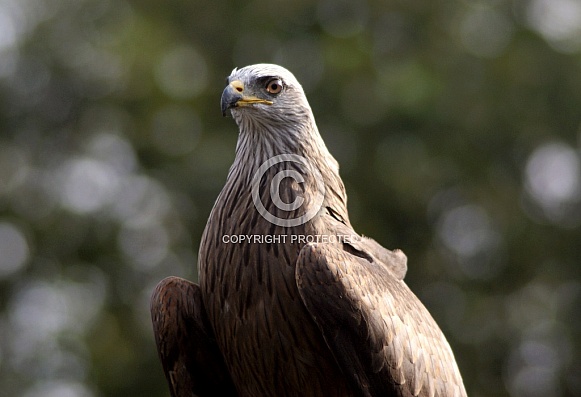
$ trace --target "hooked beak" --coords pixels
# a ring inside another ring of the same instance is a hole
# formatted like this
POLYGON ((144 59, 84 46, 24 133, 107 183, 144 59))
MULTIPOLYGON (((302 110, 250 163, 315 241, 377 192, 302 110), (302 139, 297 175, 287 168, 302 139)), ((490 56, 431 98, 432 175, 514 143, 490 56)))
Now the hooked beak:
POLYGON ((247 96, 243 95, 244 89, 243 83, 237 80, 231 82, 224 90, 221 97, 221 105, 222 115, 226 116, 226 111, 232 108, 242 106, 246 106, 259 103, 269 105, 273 105, 273 102, 253 96, 247 96))

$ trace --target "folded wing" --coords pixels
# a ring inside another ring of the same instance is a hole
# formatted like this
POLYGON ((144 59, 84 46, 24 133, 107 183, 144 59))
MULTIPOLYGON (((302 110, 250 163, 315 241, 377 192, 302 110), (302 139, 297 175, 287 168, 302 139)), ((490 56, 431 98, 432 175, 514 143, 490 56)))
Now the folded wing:
POLYGON ((459 371, 449 345, 441 331, 427 310, 402 280, 389 270, 398 264, 380 263, 375 256, 364 253, 347 244, 308 244, 302 249, 297 261, 296 278, 301 298, 323 334, 324 338, 345 375, 364 396, 466 396, 459 371))

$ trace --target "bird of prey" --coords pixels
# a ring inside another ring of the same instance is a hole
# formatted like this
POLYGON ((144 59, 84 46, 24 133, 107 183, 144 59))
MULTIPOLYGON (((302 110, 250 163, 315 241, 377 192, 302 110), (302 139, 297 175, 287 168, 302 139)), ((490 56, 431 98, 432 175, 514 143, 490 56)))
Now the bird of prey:
POLYGON ((151 311, 157 348, 172 396, 467 396, 461 376, 449 344, 428 311, 403 281, 407 268, 407 258, 400 250, 387 250, 372 239, 358 235, 351 226, 347 209, 347 198, 337 162, 329 152, 319 133, 312 111, 301 86, 291 72, 276 64, 259 64, 232 70, 221 98, 222 113, 231 115, 240 129, 234 162, 210 215, 201 242, 198 260, 199 285, 173 276, 159 283, 152 296, 151 311))

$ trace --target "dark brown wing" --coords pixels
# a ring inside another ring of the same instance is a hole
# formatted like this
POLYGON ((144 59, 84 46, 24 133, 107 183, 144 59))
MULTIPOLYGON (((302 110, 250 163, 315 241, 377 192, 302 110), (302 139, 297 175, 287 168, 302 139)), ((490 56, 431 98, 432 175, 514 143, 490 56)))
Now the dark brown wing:
POLYGON ((460 373, 449 345, 433 318, 404 282, 393 275, 385 264, 377 263, 370 255, 360 254, 349 245, 309 244, 302 249, 298 259, 296 271, 297 283, 302 300, 322 332, 327 343, 343 371, 363 396, 466 396, 460 373))
POLYGON ((214 340, 203 304, 199 286, 181 278, 169 277, 160 282, 156 287, 152 296, 150 305, 154 334, 160 359, 167 379, 172 397, 211 396, 237 396, 236 392, 227 370, 222 356, 214 340))

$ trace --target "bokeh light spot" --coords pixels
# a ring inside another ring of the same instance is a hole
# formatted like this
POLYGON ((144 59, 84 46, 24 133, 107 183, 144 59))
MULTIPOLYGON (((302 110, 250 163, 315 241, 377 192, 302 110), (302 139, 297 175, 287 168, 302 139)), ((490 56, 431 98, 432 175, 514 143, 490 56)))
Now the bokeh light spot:
POLYGON ((131 144, 124 139, 112 133, 104 132, 96 135, 89 140, 87 149, 93 158, 111 166, 116 171, 121 174, 126 174, 135 170, 137 163, 136 155, 131 144))
POLYGON ((93 397, 94 393, 81 383, 62 380, 53 380, 51 381, 40 381, 30 388, 22 397, 93 397))
POLYGON ((22 269, 28 260, 29 256, 29 247, 26 239, 22 232, 17 227, 10 223, 6 222, 0 222, 0 278, 8 276, 22 269))
POLYGON ((446 246, 459 255, 465 257, 473 256, 483 249, 489 246, 494 237, 494 233, 491 227, 490 219, 486 212, 482 207, 475 205, 466 205, 452 209, 444 214, 439 227, 439 234, 446 246))
POLYGON ((12 47, 16 44, 17 38, 17 34, 16 29, 13 18, 7 11, 4 7, 0 6, 0 51, 12 47))
POLYGON ((118 188, 119 184, 119 178, 115 169, 108 164, 103 162, 88 158, 81 158, 68 161, 61 171, 63 181, 61 191, 60 189, 62 203, 69 209, 75 212, 82 213, 90 213, 98 210, 110 202, 118 188))
POLYGON ((463 204, 446 210, 441 214, 437 228, 438 236, 445 247, 454 254, 455 264, 462 271, 464 275, 472 279, 489 279, 498 274, 504 263, 501 251, 502 236, 494 226, 492 220, 484 208, 475 204, 463 204))
POLYGON ((581 199, 581 161, 577 152, 569 145, 559 142, 550 142, 540 146, 532 153, 527 161, 525 171, 525 189, 529 195, 544 212, 545 216, 550 220, 558 223, 564 220, 571 211, 576 211, 576 205, 581 199))
POLYGON ((581 49, 581 1, 577 0, 533 0, 530 4, 527 10, 527 15, 530 25, 536 30, 556 49, 563 52, 574 52, 581 49))

